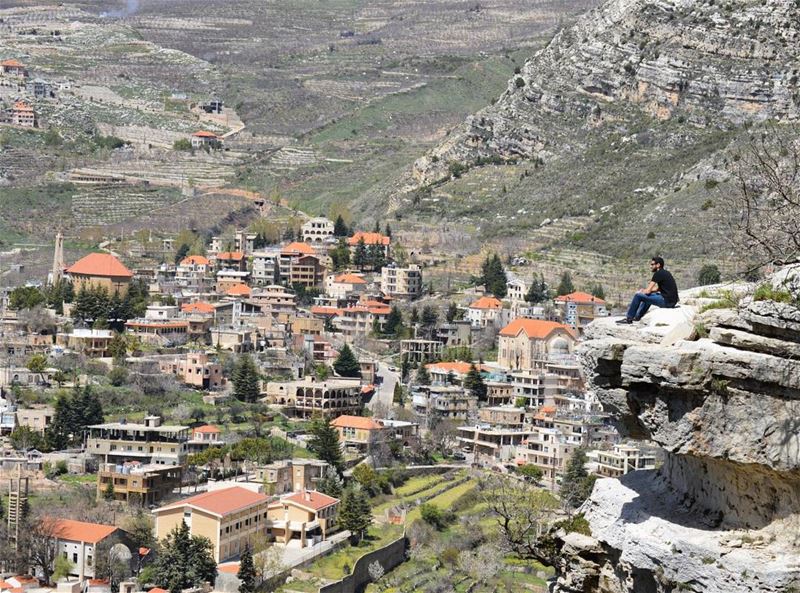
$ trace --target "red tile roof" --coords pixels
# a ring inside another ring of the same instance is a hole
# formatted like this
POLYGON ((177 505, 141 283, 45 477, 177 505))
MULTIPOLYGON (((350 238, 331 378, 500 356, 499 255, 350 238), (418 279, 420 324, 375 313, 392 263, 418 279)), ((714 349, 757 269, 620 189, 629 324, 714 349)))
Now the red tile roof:
POLYGON ((360 231, 355 233, 352 237, 348 238, 347 241, 350 246, 356 246, 362 238, 365 245, 381 245, 388 246, 392 240, 389 237, 377 232, 364 232, 360 231))
POLYGON ((11 585, 6 582, 2 580, 0 580, 0 591, 2 590, 11 589, 12 587, 11 585))
POLYGON ((183 304, 181 307, 181 311, 189 313, 197 313, 212 314, 215 310, 214 306, 209 303, 201 301, 196 302, 183 304))
POLYGON ((352 428, 364 430, 378 430, 383 428, 382 426, 371 418, 348 415, 342 415, 331 421, 331 426, 345 428, 352 428))
POLYGON ((193 429, 193 433, 207 433, 212 434, 217 433, 221 433, 221 430, 217 427, 213 425, 203 425, 193 429))
POLYGON ((239 486, 232 487, 199 494, 156 509, 156 513, 166 510, 189 506, 202 510, 221 517, 253 506, 269 500, 268 496, 247 489, 239 486))
POLYGON ((591 303, 598 304, 605 304, 605 301, 585 292, 574 292, 569 294, 556 297, 554 301, 561 302, 574 302, 582 304, 587 304, 591 303))
POLYGON ((300 242, 292 242, 285 246, 281 250, 281 254, 285 255, 304 254, 309 255, 313 255, 314 251, 312 247, 306 243, 300 242))
POLYGON ((311 307, 310 312, 311 310, 312 315, 333 316, 341 315, 341 311, 338 307, 322 306, 316 305, 311 307))
POLYGON ((81 259, 67 269, 67 273, 71 274, 102 277, 109 277, 116 278, 120 277, 133 278, 133 273, 111 254, 99 253, 92 253, 81 259))
POLYGON ((218 565, 218 572, 228 574, 238 574, 240 567, 240 562, 233 562, 231 563, 222 564, 218 565))
POLYGON ((201 255, 192 255, 183 259, 180 263, 180 265, 209 265, 209 260, 205 257, 201 255))
POLYGON ((250 296, 252 292, 252 289, 244 283, 236 283, 226 290, 226 294, 230 296, 250 296))
POLYGON ((297 492, 280 500, 283 502, 291 502, 299 506, 316 511, 321 510, 339 502, 339 499, 334 498, 317 491, 308 490, 297 492))
POLYGON ((244 253, 240 252, 220 252, 216 254, 216 260, 224 260, 229 261, 227 260, 239 261, 244 258, 244 253))
POLYGON ((53 526, 53 534, 60 539, 95 544, 101 541, 109 536, 117 530, 116 526, 84 522, 67 519, 58 519, 53 526))
POLYGON ((7 59, 0 62, 0 66, 15 67, 23 67, 23 64, 17 60, 13 58, 9 59, 7 59))
MULTIPOLYGON (((454 372, 452 373, 465 375, 469 372, 472 363, 460 361, 453 362, 442 362, 426 364, 426 368, 440 370, 446 372, 454 372)), ((488 367, 478 364, 475 367, 480 371, 488 371, 488 367)))
POLYGON ((519 318, 513 321, 500 330, 499 335, 503 336, 512 337, 518 336, 520 332, 524 332, 528 338, 536 338, 541 339, 545 338, 558 329, 562 329, 572 337, 572 331, 566 326, 557 322, 541 320, 519 318))
MULTIPOLYGON (((157 587, 150 589, 148 593, 168 593, 168 591, 158 587, 157 587)), ((237 573, 238 571, 238 566, 237 568, 237 573)))
POLYGON ((362 277, 358 275, 354 274, 343 274, 334 278, 334 281, 338 283, 357 284, 367 284, 366 280, 362 277))
POLYGON ((502 308, 502 302, 496 298, 492 297, 484 296, 470 304, 469 308, 476 309, 498 309, 502 308))
POLYGON ((32 106, 28 103, 24 101, 16 101, 13 108, 16 111, 20 111, 33 112, 34 110, 32 106))
POLYGON ((208 138, 212 138, 216 139, 219 138, 218 135, 212 132, 204 130, 200 130, 200 131, 193 133, 192 136, 197 137, 208 138))

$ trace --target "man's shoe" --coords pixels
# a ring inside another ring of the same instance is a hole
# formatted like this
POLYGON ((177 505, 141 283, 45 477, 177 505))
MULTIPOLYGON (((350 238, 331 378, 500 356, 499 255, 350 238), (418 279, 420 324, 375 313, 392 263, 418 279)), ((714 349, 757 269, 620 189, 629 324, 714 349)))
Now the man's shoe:
POLYGON ((633 322, 637 322, 641 321, 642 317, 634 317, 633 320, 633 322))
POLYGON ((616 321, 617 324, 632 324, 633 322, 633 320, 625 318, 616 321))

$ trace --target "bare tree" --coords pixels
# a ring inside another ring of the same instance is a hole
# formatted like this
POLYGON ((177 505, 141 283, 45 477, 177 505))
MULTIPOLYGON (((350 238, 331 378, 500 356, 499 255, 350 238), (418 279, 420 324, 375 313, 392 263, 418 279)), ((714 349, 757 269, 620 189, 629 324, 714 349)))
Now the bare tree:
POLYGON ((733 242, 738 251, 749 255, 752 259, 751 263, 761 264, 792 261, 800 255, 800 150, 800 139, 794 126, 781 126, 776 124, 768 127, 757 135, 753 135, 734 157, 728 167, 737 190, 730 196, 732 203, 729 222, 733 242))
POLYGON ((37 570, 46 583, 50 583, 51 576, 57 552, 55 542, 58 530, 58 519, 53 517, 31 516, 24 529, 20 531, 19 549, 27 550, 30 567, 37 570))
POLYGON ((485 476, 479 483, 479 495, 496 519, 500 532, 502 542, 508 549, 524 558, 540 558, 539 543, 553 521, 558 504, 554 497, 548 492, 512 477, 511 476, 485 476))

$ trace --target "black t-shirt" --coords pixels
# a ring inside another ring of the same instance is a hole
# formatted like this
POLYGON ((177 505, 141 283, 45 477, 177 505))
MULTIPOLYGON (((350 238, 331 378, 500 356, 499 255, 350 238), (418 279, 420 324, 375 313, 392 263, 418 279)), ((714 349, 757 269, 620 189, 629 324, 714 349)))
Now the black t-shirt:
POLYGON ((660 294, 662 295, 668 306, 673 306, 679 302, 677 285, 672 274, 668 271, 663 269, 659 269, 652 275, 652 281, 656 283, 660 294))

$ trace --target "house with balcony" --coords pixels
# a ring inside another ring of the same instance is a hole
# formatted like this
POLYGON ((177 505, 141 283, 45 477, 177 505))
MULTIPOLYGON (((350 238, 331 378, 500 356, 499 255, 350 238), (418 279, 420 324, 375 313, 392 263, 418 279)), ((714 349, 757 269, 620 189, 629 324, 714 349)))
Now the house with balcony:
POLYGON ((492 296, 483 296, 470 304, 466 312, 465 318, 470 322, 471 326, 478 329, 482 329, 495 324, 495 322, 499 317, 503 307, 502 301, 492 296))
POLYGON ((173 491, 182 485, 184 466, 164 465, 134 461, 128 461, 120 464, 115 463, 101 464, 97 473, 97 500, 104 499, 108 494, 108 487, 111 483, 113 490, 113 500, 124 501, 128 504, 147 507, 169 497, 173 491))
POLYGON ((177 425, 162 425, 160 416, 145 416, 144 423, 112 422, 89 426, 86 452, 98 458, 103 463, 121 464, 127 461, 138 461, 142 463, 177 466, 185 465, 188 449, 189 427, 177 425))
POLYGON ((421 268, 415 264, 411 264, 407 266, 400 266, 395 263, 391 263, 381 268, 381 290, 384 295, 394 299, 411 300, 417 299, 422 295, 423 283, 423 278, 421 268))
POLYGON ((192 428, 190 438, 187 443, 189 453, 198 453, 210 447, 225 445, 221 438, 222 434, 221 429, 214 425, 207 424, 192 428))
POLYGON ((604 300, 584 292, 574 292, 566 295, 557 296, 554 301, 558 317, 563 323, 576 331, 581 331, 596 318, 607 317, 609 313, 606 302, 604 300))
POLYGON ((477 412, 478 399, 459 386, 421 386, 416 387, 412 393, 412 407, 415 412, 431 420, 435 417, 449 418, 459 420, 468 420, 474 418, 477 412))
POLYGON ((301 234, 303 242, 321 244, 333 241, 334 237, 334 231, 335 225, 333 221, 323 217, 315 217, 305 222, 301 228, 301 234))
POLYGON ((303 418, 309 418, 316 413, 328 418, 332 418, 345 414, 357 415, 363 408, 364 403, 362 395, 361 383, 360 379, 330 379, 323 381, 318 381, 313 377, 306 377, 302 380, 286 382, 269 382, 266 387, 266 401, 271 405, 283 407, 288 414, 303 418))
POLYGON ((654 451, 630 444, 615 444, 611 450, 596 449, 588 452, 587 457, 592 470, 600 476, 618 478, 632 471, 641 470, 654 470, 656 466, 656 456, 654 451))
POLYGON ((298 542, 301 548, 326 540, 328 535, 335 529, 339 503, 339 499, 311 490, 303 490, 281 498, 269 504, 267 515, 267 526, 270 534, 275 538, 276 542, 287 545, 294 541, 298 542))
POLYGON ((279 460, 263 466, 257 467, 255 471, 257 480, 264 484, 265 492, 270 495, 279 495, 306 490, 315 490, 318 482, 324 477, 329 466, 324 460, 297 458, 288 460, 279 460))

